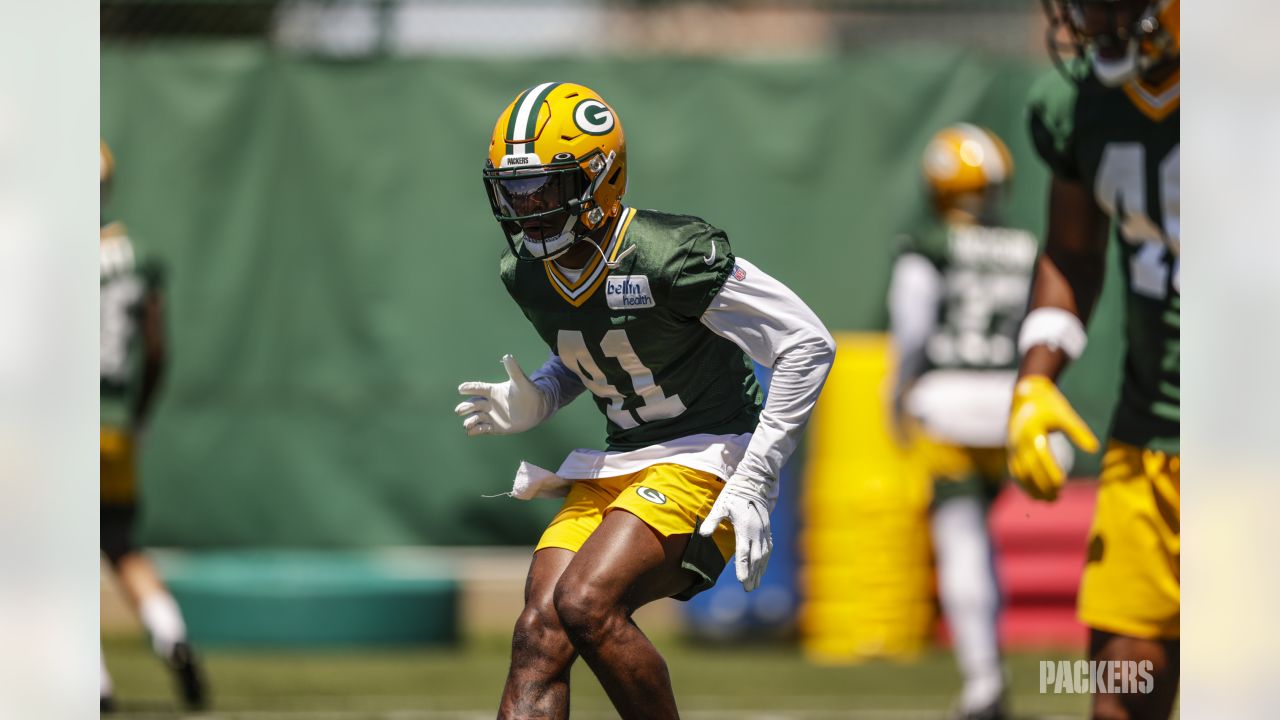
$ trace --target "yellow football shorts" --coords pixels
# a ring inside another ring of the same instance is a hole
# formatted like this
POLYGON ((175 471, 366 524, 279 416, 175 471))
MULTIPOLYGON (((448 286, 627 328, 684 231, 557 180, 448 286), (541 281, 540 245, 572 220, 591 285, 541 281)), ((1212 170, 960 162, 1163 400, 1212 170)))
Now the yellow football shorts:
POLYGON ((116 428, 100 427, 100 504, 125 505, 134 504, 136 497, 136 473, 134 444, 129 434, 116 428))
POLYGON ((1104 454, 1093 523, 1089 534, 1088 553, 1079 595, 1078 614, 1081 621, 1091 628, 1143 639, 1178 639, 1180 620, 1180 456, 1144 449, 1112 440, 1104 454))
POLYGON ((960 446, 937 441, 920 432, 913 437, 912 451, 914 458, 933 483, 933 502, 934 506, 951 498, 968 496, 977 497, 989 502, 995 498, 1002 486, 1006 473, 1006 453, 1004 448, 981 448, 960 446))
POLYGON ((535 550, 554 547, 577 552, 609 513, 619 508, 633 514, 663 536, 690 534, 689 546, 683 557, 683 566, 701 579, 675 598, 686 599, 712 586, 734 552, 735 542, 732 526, 723 520, 709 541, 696 533, 698 525, 706 517, 725 483, 713 474, 674 464, 658 464, 629 475, 574 481, 560 510, 545 530, 535 550))

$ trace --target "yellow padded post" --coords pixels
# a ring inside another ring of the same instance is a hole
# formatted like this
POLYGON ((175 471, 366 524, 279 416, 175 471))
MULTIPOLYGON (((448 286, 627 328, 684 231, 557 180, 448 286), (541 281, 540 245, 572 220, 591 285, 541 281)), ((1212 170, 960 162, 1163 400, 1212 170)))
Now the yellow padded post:
POLYGON ((924 472, 889 434, 888 393, 892 365, 890 342, 885 334, 849 333, 837 335, 837 357, 809 429, 809 459, 801 506, 800 545, 801 634, 806 655, 816 663, 849 663, 874 658, 909 658, 921 652, 930 642, 935 614, 932 565, 927 519, 930 489, 924 472))

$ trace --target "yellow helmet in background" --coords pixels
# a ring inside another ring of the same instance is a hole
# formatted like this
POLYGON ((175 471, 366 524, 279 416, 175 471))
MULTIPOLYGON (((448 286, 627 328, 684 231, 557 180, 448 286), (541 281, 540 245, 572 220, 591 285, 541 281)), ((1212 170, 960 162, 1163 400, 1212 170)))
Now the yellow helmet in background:
POLYGON ((932 192, 939 212, 957 208, 965 210, 976 216, 981 214, 981 208, 989 191, 999 187, 1010 181, 1013 174, 1012 156, 1003 141, 990 130, 968 123, 957 123, 941 130, 928 143, 922 159, 922 168, 925 179, 932 192))
POLYGON ((494 215, 498 220, 516 257, 525 260, 550 260, 566 252, 576 241, 620 214, 627 185, 627 163, 625 137, 618 115, 594 90, 572 83, 546 82, 524 90, 501 114, 493 130, 483 177, 494 215))
POLYGON ((105 141, 100 139, 100 185, 105 185, 110 182, 114 175, 115 164, 113 156, 105 141))

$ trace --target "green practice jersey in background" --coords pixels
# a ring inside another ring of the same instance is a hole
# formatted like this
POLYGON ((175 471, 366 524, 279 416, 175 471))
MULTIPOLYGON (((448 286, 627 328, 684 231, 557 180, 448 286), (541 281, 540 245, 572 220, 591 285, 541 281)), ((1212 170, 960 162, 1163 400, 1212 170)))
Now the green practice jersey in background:
POLYGON ((501 277, 510 294, 546 344, 581 378, 607 419, 608 448, 626 451, 699 433, 724 434, 752 433, 760 412, 761 393, 754 376, 752 362, 738 346, 708 329, 699 320, 734 269, 734 256, 724 233, 699 219, 644 210, 625 209, 603 250, 611 259, 622 258, 612 271, 595 255, 575 280, 550 263, 519 261, 508 252, 500 259, 501 277))
POLYGON ((157 264, 144 261, 138 257, 123 225, 117 222, 103 226, 100 231, 100 424, 105 427, 128 428, 133 424, 133 406, 140 382, 142 347, 142 319, 145 297, 159 287, 160 273, 157 264))
POLYGON ((1112 436, 1123 442, 1167 452, 1179 451, 1180 303, 1179 266, 1180 237, 1178 73, 1160 89, 1149 89, 1133 84, 1123 88, 1107 88, 1079 65, 1074 83, 1056 72, 1042 78, 1032 89, 1030 104, 1031 133, 1038 151, 1057 177, 1084 183, 1112 219, 1127 286, 1125 329, 1127 344, 1120 401, 1113 416, 1112 436))
POLYGON ((992 370, 1015 368, 1018 358, 1016 344, 1019 327, 1026 310, 1026 300, 1037 250, 1036 238, 1028 231, 1014 228, 946 222, 931 219, 899 239, 899 254, 919 254, 934 266, 942 280, 942 296, 937 311, 936 324, 925 346, 925 371, 937 369, 992 370))

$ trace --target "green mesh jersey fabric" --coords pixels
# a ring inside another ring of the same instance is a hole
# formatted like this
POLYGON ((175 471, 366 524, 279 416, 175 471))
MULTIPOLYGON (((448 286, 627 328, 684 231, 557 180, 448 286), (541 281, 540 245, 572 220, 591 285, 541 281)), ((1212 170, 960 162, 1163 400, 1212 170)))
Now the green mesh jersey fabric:
POLYGON ((1026 309, 1026 301, 1037 251, 1037 240, 1029 231, 995 225, 949 223, 932 217, 897 239, 898 255, 913 254, 922 256, 934 266, 942 279, 942 298, 937 309, 936 324, 925 346, 925 365, 922 369, 1004 370, 1016 367, 1018 356, 1016 347, 1018 330, 1026 309))
POLYGON ((606 419, 608 448, 627 451, 699 433, 736 434, 755 430, 763 397, 754 375, 752 362, 736 344, 713 333, 699 320, 734 268, 734 255, 724 232, 695 217, 626 209, 604 249, 611 258, 621 258, 617 268, 610 270, 596 257, 573 283, 545 263, 520 261, 506 251, 500 261, 500 275, 509 293, 544 341, 585 384, 606 419))
MULTIPOLYGON (((1112 436, 1120 441, 1165 452, 1179 452, 1180 299, 1179 110, 1175 107, 1159 121, 1144 113, 1124 89, 1104 87, 1081 66, 1076 66, 1074 83, 1054 71, 1039 80, 1032 89, 1029 106, 1031 132, 1036 149, 1057 177, 1082 182, 1092 189, 1100 207, 1110 215, 1116 244, 1121 254, 1127 291, 1125 324, 1127 344, 1120 401, 1113 415, 1112 436)), ((1176 104, 1176 79, 1171 91, 1176 104)))
POLYGON ((140 387, 142 355, 142 318, 144 301, 148 293, 158 291, 161 283, 160 264, 139 256, 123 225, 117 222, 101 227, 100 236, 100 424, 107 427, 128 428, 133 424, 133 404, 140 387))

